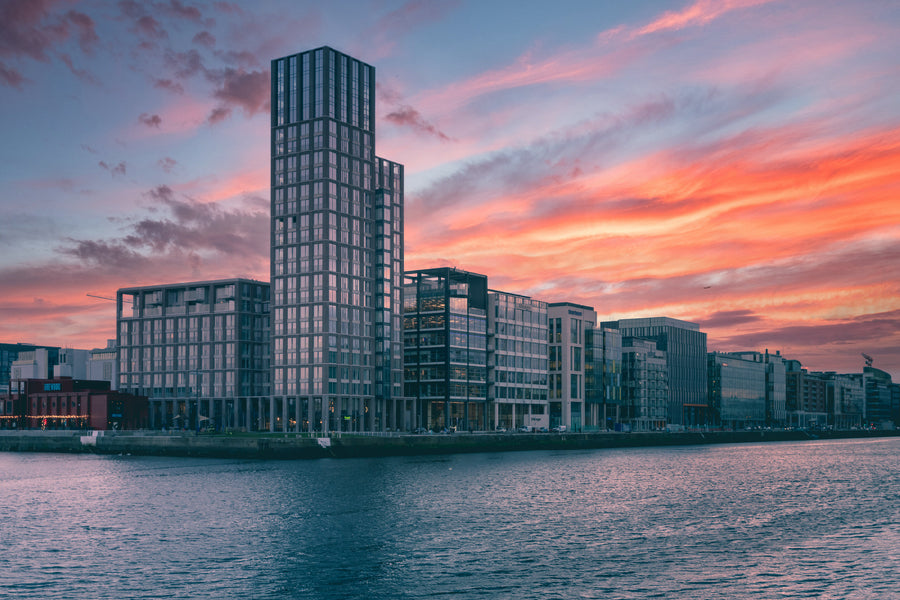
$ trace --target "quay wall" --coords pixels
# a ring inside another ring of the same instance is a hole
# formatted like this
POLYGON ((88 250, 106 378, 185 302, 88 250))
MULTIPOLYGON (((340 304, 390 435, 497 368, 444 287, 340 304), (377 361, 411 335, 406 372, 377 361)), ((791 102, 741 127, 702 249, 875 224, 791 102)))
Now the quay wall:
POLYGON ((870 438, 900 435, 900 430, 887 431, 839 431, 835 432, 771 431, 648 433, 476 434, 370 436, 366 435, 336 434, 326 438, 309 437, 305 434, 166 434, 158 432, 0 431, 0 451, 117 454, 254 459, 303 459, 427 455, 461 453, 612 448, 792 441, 851 438, 870 438))

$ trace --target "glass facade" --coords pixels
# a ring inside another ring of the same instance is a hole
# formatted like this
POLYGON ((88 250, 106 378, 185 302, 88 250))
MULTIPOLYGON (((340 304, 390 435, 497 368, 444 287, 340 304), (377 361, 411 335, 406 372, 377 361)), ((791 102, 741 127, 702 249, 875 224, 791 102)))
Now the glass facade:
POLYGON ((492 427, 509 429, 525 427, 532 428, 549 427, 548 398, 548 320, 546 303, 519 295, 491 290, 488 295, 489 363, 489 393, 492 409, 492 427))
POLYGON ((585 377, 587 414, 585 430, 615 429, 627 417, 624 411, 621 391, 622 377, 622 337, 620 331, 603 328, 593 328, 586 333, 585 377))
POLYGON ((700 331, 697 324, 666 317, 655 317, 639 319, 628 319, 601 323, 603 327, 618 329, 623 337, 637 337, 655 340, 658 349, 666 353, 667 361, 669 394, 667 419, 669 423, 690 426, 706 425, 708 419, 707 408, 707 334, 700 331))
POLYGON ((766 423, 766 364, 760 360, 748 360, 733 354, 712 352, 708 354, 708 382, 710 413, 710 425, 734 429, 753 427, 763 427, 766 423))
POLYGON ((658 349, 655 340, 628 337, 623 339, 622 356, 622 392, 624 419, 633 431, 653 431, 665 429, 667 423, 669 390, 667 358, 665 352, 658 349))
POLYGON ((405 394, 415 400, 408 419, 415 429, 444 430, 484 430, 487 426, 487 280, 485 276, 449 268, 407 272, 405 279, 403 313, 405 356, 405 394))
POLYGON ((403 166, 375 156, 375 68, 325 46, 272 61, 271 146, 271 271, 273 302, 273 397, 269 410, 271 431, 379 431, 397 426, 403 385, 401 311, 403 263, 403 166))

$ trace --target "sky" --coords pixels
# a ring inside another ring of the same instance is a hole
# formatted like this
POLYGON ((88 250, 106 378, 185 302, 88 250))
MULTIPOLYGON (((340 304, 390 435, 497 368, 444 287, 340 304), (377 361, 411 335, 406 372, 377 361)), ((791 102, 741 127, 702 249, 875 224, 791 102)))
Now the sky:
POLYGON ((272 59, 327 44, 376 67, 376 153, 405 165, 405 265, 408 270, 450 266, 487 275, 492 288, 552 302, 569 301, 593 307, 601 320, 668 315, 700 324, 711 351, 775 350, 815 371, 861 372, 864 354, 900 380, 900 35, 900 4, 894 1, 760 0, 577 1, 390 0, 311 2, 292 0, 255 2, 0 0, 0 340, 92 349, 115 337, 115 303, 108 301, 121 287, 240 277, 269 280, 269 66, 272 59))

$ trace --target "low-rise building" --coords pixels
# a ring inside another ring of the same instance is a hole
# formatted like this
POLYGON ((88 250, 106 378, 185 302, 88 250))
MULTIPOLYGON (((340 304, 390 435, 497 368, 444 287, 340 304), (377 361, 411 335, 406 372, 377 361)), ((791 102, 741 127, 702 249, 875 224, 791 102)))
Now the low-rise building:
POLYGON ((5 428, 30 429, 76 429, 117 430, 148 428, 148 405, 146 397, 111 390, 108 381, 81 380, 62 377, 50 379, 29 379, 20 381, 15 391, 0 398, 0 425, 5 428))

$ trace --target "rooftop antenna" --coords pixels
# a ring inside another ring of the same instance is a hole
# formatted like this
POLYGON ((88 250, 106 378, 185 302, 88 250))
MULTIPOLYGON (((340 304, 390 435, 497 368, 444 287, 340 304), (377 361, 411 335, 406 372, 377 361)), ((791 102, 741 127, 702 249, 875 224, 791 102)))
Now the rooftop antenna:
POLYGON ((874 358, 869 355, 864 353, 861 353, 862 357, 865 359, 865 363, 866 367, 872 367, 874 358))

